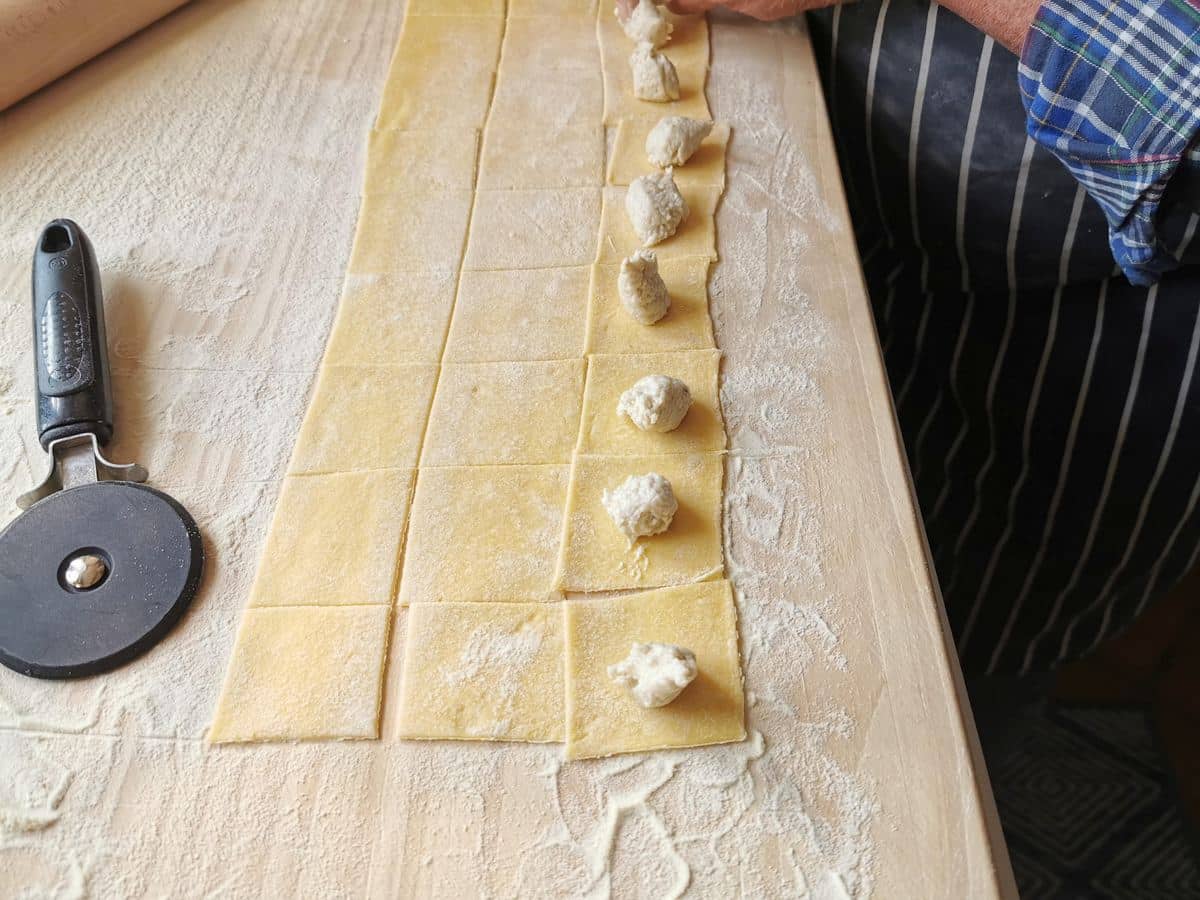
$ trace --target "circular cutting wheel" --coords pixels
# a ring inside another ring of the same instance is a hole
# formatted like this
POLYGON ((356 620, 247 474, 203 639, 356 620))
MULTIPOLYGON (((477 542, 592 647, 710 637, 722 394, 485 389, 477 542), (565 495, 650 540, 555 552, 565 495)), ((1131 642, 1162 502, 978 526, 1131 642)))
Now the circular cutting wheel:
POLYGON ((190 514, 171 498, 142 484, 112 481, 81 485, 49 496, 35 504, 0 533, 0 663, 24 674, 46 678, 68 678, 94 674, 116 667, 148 649, 164 635, 187 608, 199 584, 204 558, 199 531, 190 514))

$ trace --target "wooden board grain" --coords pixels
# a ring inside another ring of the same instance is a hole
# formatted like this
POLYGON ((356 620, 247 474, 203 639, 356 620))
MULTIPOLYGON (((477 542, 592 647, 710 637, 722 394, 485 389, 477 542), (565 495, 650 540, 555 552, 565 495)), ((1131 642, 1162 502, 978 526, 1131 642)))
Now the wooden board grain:
MULTIPOLYGON (((634 763, 561 763, 558 750, 515 745, 482 749, 394 741, 386 700, 382 742, 207 748, 203 743, 236 625, 341 285, 357 210, 364 142, 403 12, 391 3, 196 2, 0 117, 0 174, 7 187, 0 228, 0 398, 0 500, 9 503, 43 467, 33 430, 26 300, 30 242, 44 220, 70 214, 89 230, 102 258, 118 396, 118 459, 139 459, 198 516, 214 563, 196 607, 158 649, 112 676, 67 684, 33 682, 0 670, 0 894, 28 886, 101 895, 329 896, 630 895, 670 883, 670 875, 635 863, 684 861, 695 896, 853 895, 946 898, 1016 895, 913 499, 844 201, 811 51, 804 31, 723 17, 712 22, 713 66, 707 93, 716 118, 732 123, 728 189, 717 216, 719 254, 711 285, 733 455, 729 472, 731 565, 763 555, 773 561, 745 583, 741 611, 756 739, 729 755, 651 756, 634 763), (690 817, 674 830, 698 839, 645 853, 680 809, 690 817), (834 643, 824 645, 811 618, 780 619, 776 634, 763 629, 787 606, 824 622, 834 643), (597 837, 613 844, 600 860, 597 837)), ((394 696, 401 666, 391 665, 387 694, 394 696)))

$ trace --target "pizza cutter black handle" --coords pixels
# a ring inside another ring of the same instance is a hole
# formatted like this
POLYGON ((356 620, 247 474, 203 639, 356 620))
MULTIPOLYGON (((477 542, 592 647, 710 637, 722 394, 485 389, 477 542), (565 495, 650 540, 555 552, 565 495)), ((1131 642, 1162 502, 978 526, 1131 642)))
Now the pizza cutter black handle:
POLYGON ((101 284, 93 247, 80 226, 68 219, 56 219, 43 228, 35 249, 32 274, 34 340, 39 441, 46 450, 55 439, 94 433, 102 446, 111 439, 113 416, 111 385, 109 379, 101 284))

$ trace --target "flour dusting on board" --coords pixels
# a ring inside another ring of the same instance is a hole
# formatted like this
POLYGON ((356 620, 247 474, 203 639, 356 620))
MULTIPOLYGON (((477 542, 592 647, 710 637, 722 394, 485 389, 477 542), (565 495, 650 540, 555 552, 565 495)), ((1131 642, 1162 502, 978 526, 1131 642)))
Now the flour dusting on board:
MULTIPOLYGON (((304 14, 345 27, 291 30, 304 51, 242 92, 196 93, 202 75, 218 58, 229 72, 263 72, 249 62, 295 9, 269 2, 188 8, 94 63, 96 79, 65 81, 8 114, 4 154, 36 159, 53 145, 66 165, 81 162, 38 115, 44 103, 106 104, 107 155, 87 164, 104 174, 85 196, 63 191, 44 166, 20 162, 11 169, 37 181, 10 194, 39 200, 0 211, 0 288, 10 297, 25 297, 29 251, 20 229, 71 212, 94 235, 104 275, 118 391, 121 460, 136 458, 198 516, 213 565, 200 601, 176 630, 138 665, 94 682, 51 684, 6 678, 0 686, 0 756, 10 777, 0 784, 0 841, 21 898, 178 895, 180 877, 212 896, 396 896, 402 883, 421 896, 796 896, 825 900, 870 896, 874 877, 873 786, 848 770, 862 727, 830 697, 798 691, 807 675, 846 679, 850 663, 840 644, 853 598, 828 596, 816 510, 819 482, 811 467, 826 415, 816 378, 828 337, 794 261, 813 230, 837 220, 819 202, 806 162, 776 123, 781 102, 764 84, 730 71, 717 27, 710 89, 715 115, 733 126, 728 186, 716 219, 720 252, 711 287, 713 317, 725 358, 721 400, 732 448, 726 474, 725 551, 738 602, 751 736, 738 744, 567 763, 560 747, 407 742, 206 747, 201 743, 274 502, 276 487, 333 314, 353 225, 360 144, 400 16, 395 4, 367 21, 348 4, 312 4, 304 14), (116 133, 131 127, 161 133, 163 160, 122 158, 116 133), (313 213, 289 235, 249 228, 300 194, 313 213), (207 128, 160 130, 162 111, 209 104, 207 128), (235 157, 259 190, 245 197, 222 196, 220 173, 235 157), (250 232, 295 252, 231 252, 229 236, 250 232), (350 73, 332 61, 352 41, 350 73), (229 134, 245 135, 235 155, 225 144, 229 134), (183 172, 173 162, 186 155, 196 164, 183 172), (106 77, 126 91, 104 91, 106 77)), ((30 371, 27 310, 17 302, 0 309, 0 478, 23 488, 41 467, 28 401, 11 397, 30 371)), ((518 634, 469 644, 462 671, 483 674, 496 658, 510 667, 537 650, 530 636, 518 634)))

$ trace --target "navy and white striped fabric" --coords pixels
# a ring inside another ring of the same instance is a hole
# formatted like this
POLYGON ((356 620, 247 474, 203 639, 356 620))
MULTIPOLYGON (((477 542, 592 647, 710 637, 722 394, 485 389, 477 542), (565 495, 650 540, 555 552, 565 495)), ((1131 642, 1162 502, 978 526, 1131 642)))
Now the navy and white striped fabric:
POLYGON ((1157 217, 1157 237, 1183 264, 1151 288, 1132 286, 1114 265, 1104 213, 1060 161, 1028 135, 1013 55, 947 11, 921 0, 866 0, 810 15, 848 194, 909 460, 952 627, 967 674, 1040 672, 1086 651, 1127 623, 1197 562, 1200 544, 1200 378, 1194 377, 1200 341, 1200 222, 1186 208, 1165 202, 1157 217))

